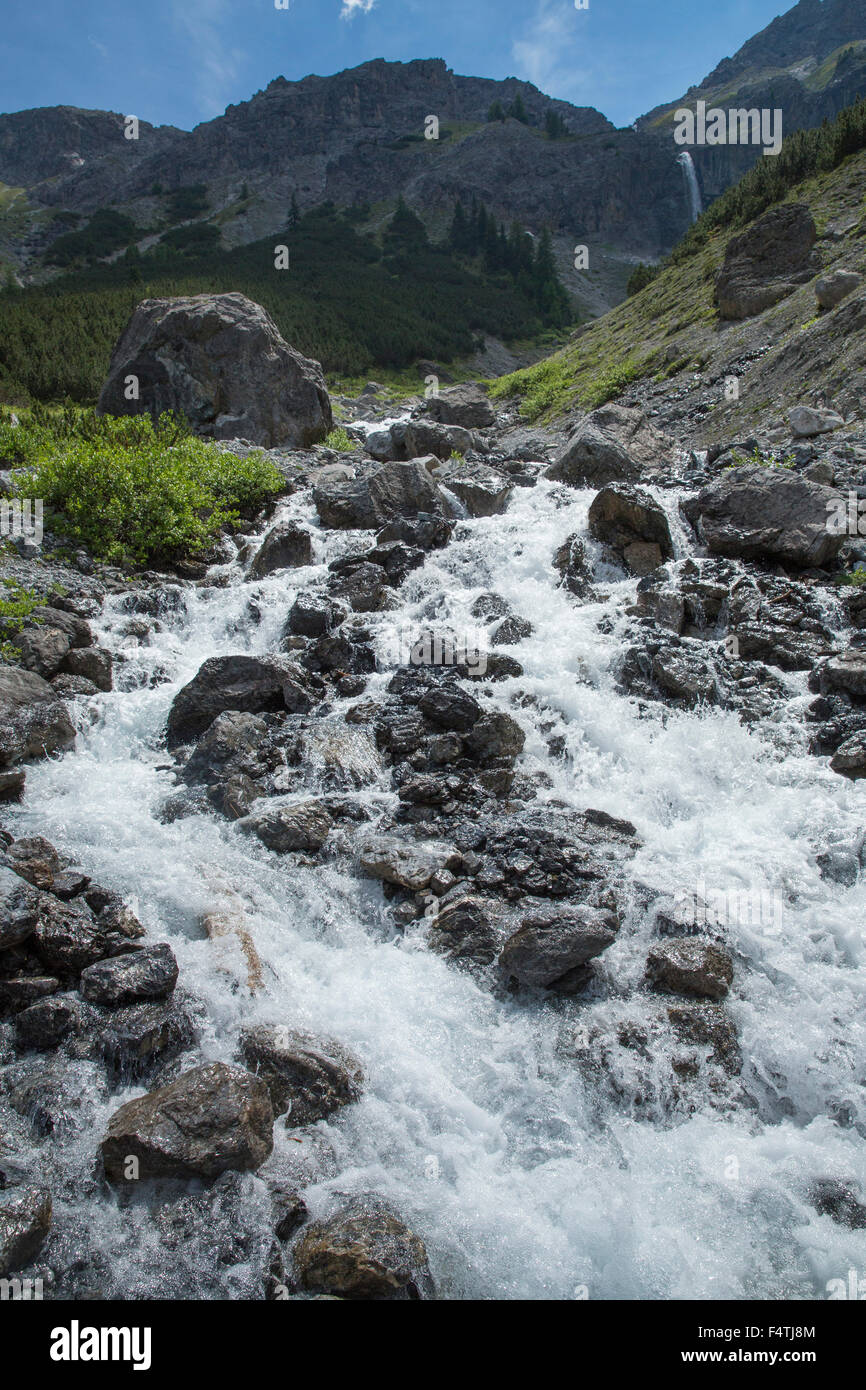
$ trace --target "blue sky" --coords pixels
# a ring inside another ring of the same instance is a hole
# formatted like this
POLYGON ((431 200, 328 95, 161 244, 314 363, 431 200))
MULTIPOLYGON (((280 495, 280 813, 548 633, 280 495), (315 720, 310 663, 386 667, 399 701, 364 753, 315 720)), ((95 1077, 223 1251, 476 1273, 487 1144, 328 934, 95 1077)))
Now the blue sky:
POLYGON ((440 56, 458 73, 501 78, 512 74, 534 82, 549 94, 596 107, 620 126, 663 101, 674 99, 791 4, 779 0, 589 0, 588 9, 577 11, 573 0, 288 0, 287 9, 275 8, 279 0, 4 0, 0 77, 0 109, 7 111, 57 104, 110 109, 188 128, 249 97, 278 74, 294 80, 310 73, 329 74, 375 57, 404 60, 440 56))

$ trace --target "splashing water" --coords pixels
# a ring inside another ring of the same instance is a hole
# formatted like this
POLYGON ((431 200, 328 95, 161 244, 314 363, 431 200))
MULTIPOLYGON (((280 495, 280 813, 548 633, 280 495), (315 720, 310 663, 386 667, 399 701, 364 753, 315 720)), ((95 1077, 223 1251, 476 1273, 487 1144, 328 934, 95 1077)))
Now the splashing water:
MULTIPOLYGON (((637 898, 598 971, 607 988, 588 1001, 501 997, 425 948, 418 923, 401 936, 387 915, 381 889, 328 857, 316 868, 298 867, 208 812, 166 822, 160 810, 175 788, 161 739, 172 698, 208 656, 273 649, 297 590, 323 574, 326 562, 366 538, 320 530, 307 494, 297 494, 282 508, 314 533, 315 564, 249 584, 234 563, 217 570, 214 585, 186 589, 186 604, 142 647, 121 636, 120 599, 107 602, 98 637, 118 654, 118 690, 82 704, 76 750, 29 770, 26 802, 9 817, 16 833, 44 833, 94 877, 123 893, 155 939, 169 939, 180 963, 181 982, 204 1003, 203 1057, 231 1060, 239 1027, 265 1018, 337 1037, 362 1058, 368 1082, 360 1102, 317 1126, 328 1163, 307 1175, 303 1195, 313 1215, 328 1212, 349 1193, 375 1190, 388 1198, 425 1241, 441 1297, 462 1299, 820 1298, 829 1279, 866 1266, 866 1237, 818 1216, 806 1197, 809 1181, 826 1173, 864 1181, 864 887, 824 883, 815 864, 820 848, 863 842, 863 790, 806 753, 800 722, 806 678, 789 676, 783 744, 724 711, 643 709, 616 690, 613 670, 623 603, 635 581, 610 585, 602 599, 579 606, 557 584, 551 556, 570 533, 585 533, 591 493, 557 490, 543 481, 514 493, 506 515, 460 522, 454 539, 402 584, 400 610, 368 616, 379 652, 394 652, 397 629, 421 627, 432 613, 455 630, 473 625, 469 610, 481 591, 496 590, 533 623, 533 634, 514 649, 526 673, 493 686, 493 702, 519 719, 527 735, 521 770, 540 774, 538 798, 631 819, 642 838, 632 875, 655 892, 693 891, 698 880, 781 893, 787 905, 779 932, 733 923, 728 934, 736 973, 729 1006, 743 1050, 743 1096, 723 1104, 698 1080, 689 1105, 671 1111, 653 1103, 637 1053, 616 1049, 613 1081, 587 1062, 579 1037, 600 1054, 625 1024, 644 1025, 658 1001, 637 990, 651 930, 637 898), (241 911, 263 965, 264 988, 253 997, 196 927, 205 912, 241 911), (564 740, 565 756, 550 756, 541 717, 564 740), (536 702, 511 704, 518 689, 536 702)), ((92 1177, 95 1146, 113 1109, 142 1088, 107 1096, 90 1064, 75 1064, 75 1085, 87 1098, 88 1123, 74 1124, 53 1143, 56 1224, 71 1251, 101 1252, 101 1287, 123 1296, 196 1297, 257 1292, 245 1257, 219 1269, 191 1247, 172 1265, 143 1205, 121 1203, 92 1177)), ((370 809, 395 804, 390 782, 361 741, 351 752, 370 809)), ((250 1177, 244 1220, 252 1231, 268 1228, 264 1184, 250 1177)), ((310 738, 309 777, 319 773, 340 730, 330 723, 310 738)), ((274 1162, 299 1161, 297 1147, 277 1123, 274 1162)), ((671 1072, 668 1055, 649 1058, 650 1075, 671 1072)), ((388 684, 388 670, 370 677, 374 697, 388 684)))

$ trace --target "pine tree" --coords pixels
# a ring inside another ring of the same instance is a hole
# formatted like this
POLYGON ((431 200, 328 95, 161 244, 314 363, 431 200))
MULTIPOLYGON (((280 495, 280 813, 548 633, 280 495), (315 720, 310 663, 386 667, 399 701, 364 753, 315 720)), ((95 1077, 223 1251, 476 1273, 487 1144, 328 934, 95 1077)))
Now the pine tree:
POLYGON ((506 114, 501 102, 497 100, 490 105, 487 117, 488 122, 493 122, 495 121, 504 122, 506 118, 506 114))
POLYGON ((520 93, 517 94, 508 109, 508 116, 513 118, 524 124, 529 124, 529 116, 520 93))

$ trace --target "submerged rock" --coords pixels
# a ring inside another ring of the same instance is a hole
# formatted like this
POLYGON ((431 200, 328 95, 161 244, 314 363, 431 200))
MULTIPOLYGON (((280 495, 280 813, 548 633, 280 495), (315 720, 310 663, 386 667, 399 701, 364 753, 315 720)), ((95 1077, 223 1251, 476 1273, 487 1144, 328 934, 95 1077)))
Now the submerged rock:
POLYGON ((295 1272, 302 1289, 348 1299, 381 1300, 385 1299, 414 1300, 432 1298, 435 1293, 424 1244, 404 1223, 382 1203, 360 1200, 328 1220, 313 1222, 303 1233, 293 1250, 295 1272))
POLYGON ((286 1114, 286 1124, 292 1127, 301 1127, 315 1122, 360 1098, 364 1077, 362 1065, 342 1044, 328 1038, 321 1038, 281 1025, 258 1024, 243 1030, 240 1039, 240 1056, 245 1063, 267 1086, 276 1116, 286 1114))
POLYGON ((50 1192, 45 1188, 33 1186, 19 1186, 0 1191, 0 1277, 4 1277, 25 1267, 35 1259, 43 1245, 51 1227, 52 1201, 50 1192))

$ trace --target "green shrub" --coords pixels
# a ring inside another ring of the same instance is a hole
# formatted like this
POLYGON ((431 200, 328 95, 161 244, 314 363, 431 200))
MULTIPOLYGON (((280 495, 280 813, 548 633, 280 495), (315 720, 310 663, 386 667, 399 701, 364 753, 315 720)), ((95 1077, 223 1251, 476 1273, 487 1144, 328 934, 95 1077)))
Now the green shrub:
POLYGON ((350 452, 354 450, 358 447, 357 441, 353 440, 342 427, 338 427, 331 430, 323 442, 324 446, 333 450, 350 452))
POLYGON ((0 658, 13 663, 19 660, 20 653, 10 639, 17 635, 41 601, 33 591, 24 587, 11 578, 3 578, 0 582, 0 658))
POLYGON ((43 499, 49 527, 104 560, 144 563, 163 562, 206 553, 221 530, 231 527, 285 490, 283 474, 260 452, 241 459, 191 435, 184 423, 165 415, 154 425, 147 416, 112 418, 81 411, 68 431, 58 427, 36 452, 18 486, 19 494, 43 499))

